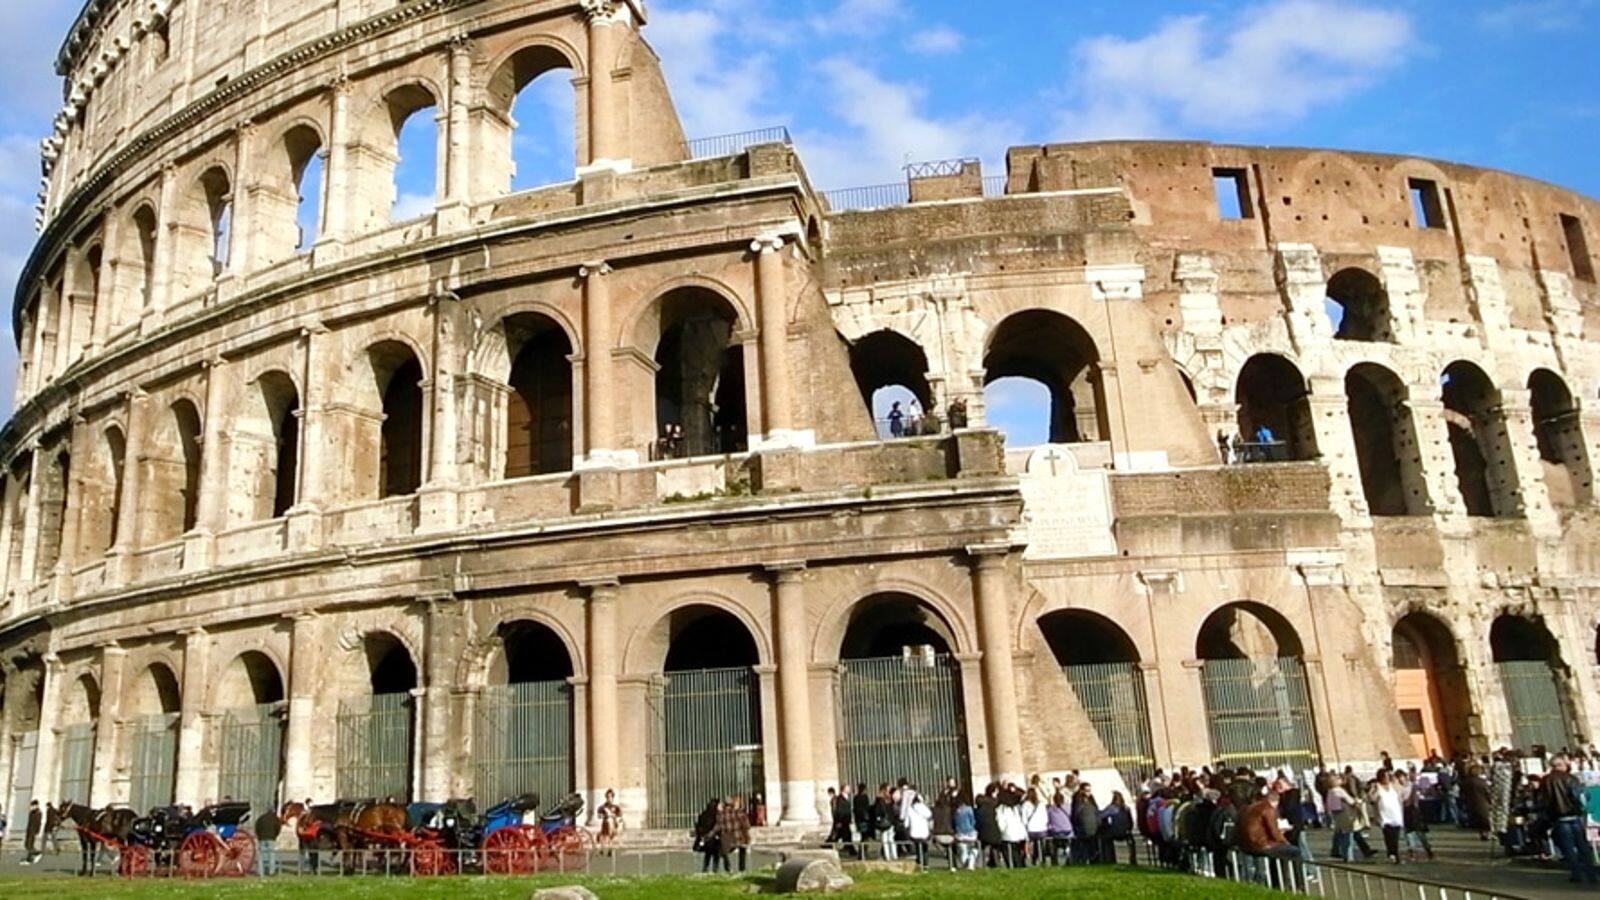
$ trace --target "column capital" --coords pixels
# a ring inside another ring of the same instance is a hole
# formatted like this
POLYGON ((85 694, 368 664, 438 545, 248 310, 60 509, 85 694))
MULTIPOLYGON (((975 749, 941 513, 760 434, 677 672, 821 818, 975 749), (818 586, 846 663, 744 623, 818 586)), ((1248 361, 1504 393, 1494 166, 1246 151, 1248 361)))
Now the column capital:
POLYGON ((764 570, 771 575, 776 583, 790 583, 798 580, 807 567, 807 563, 802 560, 794 560, 769 563, 763 566, 764 570))
POLYGON ((966 545, 965 551, 979 568, 987 568, 1002 564, 1007 556, 1011 554, 1014 546, 1009 542, 992 542, 966 545))
POLYGON ((100 643, 96 645, 96 649, 100 651, 102 655, 110 655, 125 656, 128 650, 115 640, 108 640, 100 643))
POLYGON ((447 290, 441 290, 431 293, 427 301, 430 309, 436 309, 448 303, 455 304, 461 304, 461 297, 453 291, 447 290))
POLYGON ((187 640, 206 637, 209 633, 207 629, 203 626, 191 626, 180 630, 177 632, 187 640))
POLYGON ((591 25, 601 25, 625 24, 632 20, 630 4, 621 0, 581 0, 582 13, 591 25))
POLYGON ((454 35, 449 39, 448 44, 451 53, 457 55, 470 53, 474 47, 474 42, 471 36, 464 32, 454 35))
POLYGON ((603 576, 590 579, 580 579, 578 583, 579 587, 587 592, 591 601, 612 600, 620 588, 620 579, 615 576, 603 576))
POLYGON ((282 619, 292 624, 297 624, 314 620, 320 618, 320 612, 314 609, 309 610, 299 610, 283 614, 282 619))
POLYGON ((578 277, 582 280, 586 280, 593 276, 605 276, 610 274, 614 271, 607 261, 603 260, 584 261, 578 268, 578 277))

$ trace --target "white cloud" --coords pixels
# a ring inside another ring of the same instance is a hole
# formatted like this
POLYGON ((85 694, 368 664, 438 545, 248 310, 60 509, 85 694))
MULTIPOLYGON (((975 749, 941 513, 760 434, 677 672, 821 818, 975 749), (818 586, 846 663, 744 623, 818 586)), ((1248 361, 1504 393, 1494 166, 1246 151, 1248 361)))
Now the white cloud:
POLYGON ((771 59, 764 53, 753 52, 740 58, 727 47, 736 40, 733 23, 739 21, 715 6, 677 11, 664 9, 655 11, 647 36, 660 55, 685 132, 690 138, 729 133, 772 124, 781 120, 765 110, 764 101, 778 81, 771 59))
POLYGON ((909 45, 913 51, 928 55, 941 55, 957 52, 964 46, 965 39, 962 33, 948 26, 938 25, 918 31, 911 35, 909 45))
POLYGON ((1477 21, 1482 28, 1498 31, 1554 33, 1579 27, 1596 5, 1595 0, 1525 0, 1525 2, 1500 3, 1478 14, 1477 21))
POLYGON ((1022 129, 1009 121, 973 114, 942 117, 926 112, 926 90, 916 83, 891 81, 850 59, 835 57, 823 61, 818 68, 826 88, 829 108, 843 125, 843 129, 813 130, 797 136, 813 179, 829 187, 896 181, 904 163, 979 155, 986 151, 1000 152, 1022 129))
POLYGON ((1241 11, 1225 22, 1203 14, 1167 19, 1152 33, 1136 39, 1105 35, 1083 41, 1074 50, 1073 94, 1078 100, 1062 115, 1060 129, 1073 138, 1157 136, 1179 129, 1255 129, 1299 120, 1319 105, 1337 101, 1369 85, 1383 72, 1403 62, 1416 45, 1411 20, 1403 13, 1332 0, 1277 0, 1241 11))
POLYGON ((824 35, 867 35, 876 33, 908 14, 902 0, 839 0, 836 6, 825 15, 815 16, 810 19, 810 25, 818 33, 824 35))
POLYGON ((392 222, 396 223, 409 221, 431 213, 436 207, 436 198, 432 193, 427 194, 402 192, 398 196, 392 207, 390 218, 392 222))

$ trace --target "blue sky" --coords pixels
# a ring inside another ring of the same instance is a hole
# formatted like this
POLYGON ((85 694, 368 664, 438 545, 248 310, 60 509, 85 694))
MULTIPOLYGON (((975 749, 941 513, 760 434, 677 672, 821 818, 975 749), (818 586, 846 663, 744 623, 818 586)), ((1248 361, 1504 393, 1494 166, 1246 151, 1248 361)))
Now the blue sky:
MULTIPOLYGON (((998 175, 1008 144, 1111 137, 1178 137, 1270 144, 1329 146, 1411 153, 1513 170, 1600 195, 1600 0, 1400 0, 1382 5, 1361 0, 1264 0, 1260 2, 974 3, 969 0, 651 0, 648 35, 662 56, 688 134, 703 136, 783 123, 792 129, 814 182, 827 189, 895 181, 904 161, 978 155, 998 175)), ((61 98, 50 61, 81 0, 13 0, 0 4, 0 50, 10 62, 0 74, 0 281, 9 289, 31 245, 38 145, 61 98)), ((570 132, 570 116, 554 80, 520 99, 516 116, 528 126, 517 151, 523 184, 570 178, 571 154, 559 149, 570 132)), ((16 347, 9 333, 0 345, 0 410, 9 410, 16 347)), ((409 175, 401 185, 405 210, 414 210, 428 187, 409 175)))

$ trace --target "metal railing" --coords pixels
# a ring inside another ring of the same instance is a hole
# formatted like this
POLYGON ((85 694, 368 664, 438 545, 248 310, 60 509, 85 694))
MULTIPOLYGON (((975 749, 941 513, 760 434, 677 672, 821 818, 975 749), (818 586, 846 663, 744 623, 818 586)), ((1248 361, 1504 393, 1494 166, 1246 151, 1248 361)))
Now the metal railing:
POLYGON ((902 167, 908 179, 956 176, 962 174, 968 166, 979 165, 980 161, 974 157, 966 157, 910 163, 902 167))
POLYGON ((792 143, 790 134, 786 126, 773 126, 740 132, 686 140, 684 146, 689 159, 705 159, 742 154, 753 145, 767 143, 792 143))
POLYGON ((990 198, 1004 196, 1008 193, 1009 176, 1005 175, 985 176, 983 180, 983 197, 990 198))
POLYGON ((823 195, 831 211, 860 211, 908 205, 910 201, 910 193, 909 184, 902 182, 826 191, 823 195))
POLYGON ((1524 896, 1501 891, 1422 879, 1364 869, 1341 863, 1250 854, 1235 850, 1224 853, 1188 848, 1161 847, 1146 840, 1144 847, 1146 862, 1150 865, 1187 872, 1196 876, 1264 886, 1286 893, 1346 900, 1527 900, 1524 896))

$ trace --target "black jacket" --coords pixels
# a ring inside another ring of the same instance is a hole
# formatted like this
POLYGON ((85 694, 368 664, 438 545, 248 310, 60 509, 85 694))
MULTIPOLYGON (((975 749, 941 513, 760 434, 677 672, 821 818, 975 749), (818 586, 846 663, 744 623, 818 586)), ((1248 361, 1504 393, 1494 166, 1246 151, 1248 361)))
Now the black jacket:
POLYGON ((858 828, 864 832, 872 830, 872 799, 865 793, 857 793, 852 801, 854 816, 858 828))
POLYGON ((998 804, 995 798, 985 795, 978 799, 975 806, 978 834, 980 842, 986 845, 990 845, 1003 843, 1003 838, 998 819, 998 804))
POLYGON ((852 811, 850 798, 837 794, 832 801, 831 812, 833 824, 847 826, 851 823, 852 811))

